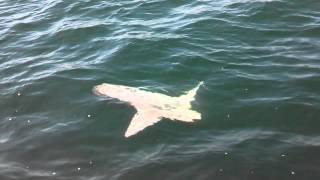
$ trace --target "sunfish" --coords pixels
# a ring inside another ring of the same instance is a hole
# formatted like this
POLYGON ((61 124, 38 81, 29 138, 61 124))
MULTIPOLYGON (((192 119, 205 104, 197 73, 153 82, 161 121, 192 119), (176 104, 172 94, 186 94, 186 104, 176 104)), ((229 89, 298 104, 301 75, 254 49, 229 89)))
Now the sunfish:
POLYGON ((121 101, 127 102, 135 108, 137 112, 133 117, 125 133, 124 137, 129 137, 136 134, 141 131, 147 127, 152 125, 158 122, 163 118, 182 121, 187 122, 193 122, 201 119, 201 113, 191 109, 191 103, 194 99, 197 91, 202 83, 204 82, 200 82, 197 86, 184 94, 178 97, 173 97, 159 93, 156 93, 139 89, 139 88, 125 86, 121 85, 117 85, 105 83, 98 85, 93 88, 94 93, 100 96, 107 96, 113 98, 119 99, 121 101))

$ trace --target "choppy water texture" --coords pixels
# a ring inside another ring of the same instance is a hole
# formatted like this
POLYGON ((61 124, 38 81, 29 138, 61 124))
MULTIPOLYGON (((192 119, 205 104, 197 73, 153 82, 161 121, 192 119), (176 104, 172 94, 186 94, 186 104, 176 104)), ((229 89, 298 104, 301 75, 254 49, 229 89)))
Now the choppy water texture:
POLYGON ((287 179, 308 180, 320 179, 320 17, 320 0, 211 0, 145 0, 74 1, 50 0, 0 0, 0 180, 22 179, 71 180, 77 179, 92 180, 139 180, 143 179, 198 180, 216 179, 223 180, 283 180, 287 179), (203 114, 202 120, 192 125, 179 122, 163 121, 132 138, 126 139, 122 136, 135 112, 133 107, 113 99, 97 97, 92 92, 92 86, 105 82, 143 88, 173 96, 177 96, 196 85, 200 80, 205 82, 199 90, 192 107, 203 114))

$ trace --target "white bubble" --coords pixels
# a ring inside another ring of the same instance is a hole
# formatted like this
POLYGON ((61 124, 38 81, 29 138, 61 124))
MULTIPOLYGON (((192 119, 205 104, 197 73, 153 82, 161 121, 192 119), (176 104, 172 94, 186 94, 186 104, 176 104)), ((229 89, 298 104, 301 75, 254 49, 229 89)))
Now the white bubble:
POLYGON ((90 118, 91 116, 92 115, 88 114, 87 117, 90 118))
POLYGON ((56 175, 56 172, 52 172, 52 175, 56 175))
POLYGON ((77 170, 80 171, 81 169, 82 168, 78 167, 77 170))
POLYGON ((296 173, 293 171, 291 171, 291 174, 294 175, 296 173))

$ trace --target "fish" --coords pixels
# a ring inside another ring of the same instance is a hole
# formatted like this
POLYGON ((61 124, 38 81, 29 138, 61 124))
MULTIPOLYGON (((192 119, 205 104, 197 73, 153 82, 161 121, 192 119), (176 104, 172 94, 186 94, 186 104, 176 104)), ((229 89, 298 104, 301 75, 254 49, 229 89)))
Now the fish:
POLYGON ((201 119, 201 113, 195 110, 190 109, 192 108, 191 102, 195 100, 196 93, 203 82, 199 82, 197 86, 181 95, 177 97, 166 95, 161 93, 153 92, 139 88, 113 84, 105 83, 97 85, 92 88, 95 95, 107 97, 114 98, 127 103, 132 106, 136 109, 136 114, 132 118, 126 131, 124 135, 127 138, 136 134, 148 127, 153 125, 165 118, 173 121, 194 122, 201 119))

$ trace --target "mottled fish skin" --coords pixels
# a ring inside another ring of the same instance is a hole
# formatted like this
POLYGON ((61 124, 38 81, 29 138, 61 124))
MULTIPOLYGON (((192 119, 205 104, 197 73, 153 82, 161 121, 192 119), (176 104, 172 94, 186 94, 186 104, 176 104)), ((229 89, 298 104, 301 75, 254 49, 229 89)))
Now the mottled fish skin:
POLYGON ((133 117, 125 133, 124 137, 129 137, 136 134, 141 131, 147 127, 152 125, 158 122, 163 118, 182 121, 187 122, 193 122, 201 119, 201 113, 191 109, 191 103, 194 99, 197 91, 204 82, 200 82, 197 86, 184 94, 178 97, 173 97, 159 93, 156 93, 139 89, 134 87, 130 87, 121 85, 117 85, 105 83, 98 85, 93 88, 93 92, 97 95, 102 96, 106 96, 124 101, 128 103, 133 106, 138 111, 133 117))

